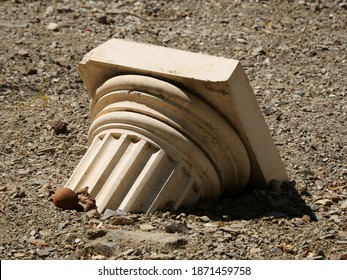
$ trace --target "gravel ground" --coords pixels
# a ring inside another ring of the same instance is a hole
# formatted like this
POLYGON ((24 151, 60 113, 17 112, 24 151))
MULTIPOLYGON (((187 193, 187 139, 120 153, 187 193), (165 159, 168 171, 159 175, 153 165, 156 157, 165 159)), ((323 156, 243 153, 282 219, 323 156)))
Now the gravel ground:
POLYGON ((260 1, 187 1, 132 0, 114 1, 35 1, 13 0, 0 2, 0 140, 0 259, 285 259, 347 259, 347 134, 346 130, 347 94, 347 1, 282 1, 276 0, 260 1), (191 209, 182 209, 177 212, 157 212, 152 215, 114 213, 109 211, 100 214, 95 211, 80 212, 56 208, 49 197, 58 188, 63 186, 87 149, 86 139, 90 121, 88 109, 89 100, 78 72, 75 66, 86 53, 110 38, 121 38, 240 60, 248 76, 291 180, 279 189, 250 191, 237 198, 225 198, 213 205, 198 205, 191 209), (55 135, 51 126, 59 120, 68 123, 69 134, 55 135))

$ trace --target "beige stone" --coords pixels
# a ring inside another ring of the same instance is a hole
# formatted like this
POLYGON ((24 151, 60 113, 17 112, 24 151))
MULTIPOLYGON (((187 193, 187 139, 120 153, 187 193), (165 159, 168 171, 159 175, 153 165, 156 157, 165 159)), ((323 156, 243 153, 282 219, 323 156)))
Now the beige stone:
POLYGON ((100 211, 107 209, 123 209, 129 212, 153 212, 158 209, 170 208, 175 209, 204 200, 208 201, 216 200, 222 196, 234 194, 246 187, 265 187, 271 180, 288 181, 287 175, 243 68, 237 60, 228 59, 121 40, 112 39, 89 52, 78 66, 91 100, 90 113, 93 121, 89 131, 89 148, 65 186, 76 191, 87 186, 100 211))

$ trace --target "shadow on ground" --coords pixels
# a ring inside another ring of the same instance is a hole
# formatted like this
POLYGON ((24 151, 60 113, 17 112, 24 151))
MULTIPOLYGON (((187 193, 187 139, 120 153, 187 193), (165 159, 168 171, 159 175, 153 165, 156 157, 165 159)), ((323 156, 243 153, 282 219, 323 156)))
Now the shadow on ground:
POLYGON ((185 208, 184 211, 186 214, 205 215, 214 220, 249 220, 267 217, 272 218, 288 218, 301 217, 305 215, 309 216, 311 220, 315 221, 316 217, 299 193, 295 187, 295 182, 287 182, 276 188, 271 188, 263 190, 251 190, 232 198, 223 198, 217 202, 212 204, 205 204, 201 203, 191 208, 185 208))

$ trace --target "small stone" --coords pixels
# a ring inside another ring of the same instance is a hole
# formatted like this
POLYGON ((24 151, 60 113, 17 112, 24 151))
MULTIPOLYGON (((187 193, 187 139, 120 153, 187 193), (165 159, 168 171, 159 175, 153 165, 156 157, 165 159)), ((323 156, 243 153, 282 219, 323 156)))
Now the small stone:
POLYGON ((309 206, 312 211, 318 211, 320 207, 319 206, 315 204, 313 204, 309 205, 309 206))
POLYGON ((171 223, 165 226, 165 232, 170 233, 185 233, 189 232, 189 230, 187 226, 184 223, 180 222, 173 222, 175 223, 171 223))
POLYGON ((239 37, 237 39, 236 37, 236 42, 244 44, 247 44, 247 40, 243 38, 239 37))
POLYGON ((141 230, 146 231, 150 231, 156 229, 156 227, 155 227, 150 224, 142 224, 139 226, 141 230))
POLYGON ((231 258, 235 259, 239 258, 239 255, 235 252, 228 252, 224 254, 231 258))
POLYGON ((54 11, 54 7, 50 6, 48 6, 45 11, 45 14, 48 15, 53 13, 54 11))
POLYGON ((41 236, 50 236, 51 234, 49 231, 45 230, 40 230, 39 233, 41 236))
POLYGON ((106 209, 103 214, 101 218, 99 219, 103 220, 103 221, 108 219, 113 216, 117 214, 117 211, 112 210, 110 209, 106 209))
POLYGON ((69 68, 69 59, 66 57, 60 57, 59 59, 58 57, 55 61, 57 64, 58 65, 62 67, 69 68))
POLYGON ((48 246, 48 243, 43 240, 39 239, 29 239, 29 243, 30 243, 36 246, 43 246, 41 247, 45 246, 48 246))
POLYGON ((191 214, 190 215, 189 214, 187 218, 189 221, 193 221, 198 218, 196 217, 198 216, 191 214))
POLYGON ((202 216, 198 218, 200 221, 205 222, 206 222, 206 223, 210 221, 210 218, 207 216, 202 216))
POLYGON ((29 51, 21 49, 22 50, 19 50, 17 54, 20 56, 25 57, 29 57, 29 51))
POLYGON ((304 221, 300 218, 294 218, 293 221, 294 225, 298 227, 303 224, 304 224, 304 221))
POLYGON ((46 257, 50 255, 52 251, 54 251, 54 247, 53 250, 50 246, 50 248, 45 248, 37 251, 37 255, 40 257, 46 257))
POLYGON ((47 27, 48 30, 53 31, 58 31, 59 27, 58 29, 58 24, 51 22, 50 22, 47 27))
POLYGON ((59 222, 57 229, 59 231, 63 230, 68 224, 64 222, 60 223, 59 222))
POLYGON ((333 203, 333 201, 329 199, 322 199, 315 201, 316 204, 326 206, 331 206, 333 203))
POLYGON ((96 256, 92 256, 91 259, 94 260, 106 260, 106 257, 102 255, 94 255, 96 256))
POLYGON ((276 247, 275 247, 271 249, 271 253, 275 254, 276 255, 282 255, 283 253, 283 252, 280 248, 276 247))
POLYGON ((126 210, 122 209, 117 209, 116 214, 120 216, 127 216, 128 214, 126 210))
POLYGON ((151 260, 168 260, 172 258, 172 256, 170 255, 168 255, 160 253, 156 254, 158 253, 154 253, 148 256, 150 257, 147 257, 151 260))
POLYGON ((21 258, 25 256, 27 254, 25 253, 15 253, 12 255, 16 258, 21 258))
POLYGON ((31 173, 30 169, 18 169, 17 172, 18 175, 23 176, 29 175, 31 173))
POLYGON ((94 240, 98 238, 102 237, 106 235, 108 231, 103 229, 94 229, 96 230, 91 230, 87 231, 86 235, 88 239, 93 240, 94 240))
POLYGON ((341 209, 347 209, 347 200, 345 200, 340 206, 341 209))
POLYGON ((335 215, 337 214, 330 216, 330 218, 329 219, 334 221, 338 221, 339 219, 339 215, 335 215))
POLYGON ((252 51, 252 55, 255 56, 261 55, 265 55, 266 53, 263 47, 261 45, 260 47, 254 48, 252 51))
POLYGON ((67 143, 65 142, 63 142, 59 144, 58 147, 60 150, 68 150, 69 147, 67 143))
POLYGON ((110 224, 113 225, 130 225, 134 224, 134 220, 131 218, 123 216, 112 216, 109 221, 110 224))

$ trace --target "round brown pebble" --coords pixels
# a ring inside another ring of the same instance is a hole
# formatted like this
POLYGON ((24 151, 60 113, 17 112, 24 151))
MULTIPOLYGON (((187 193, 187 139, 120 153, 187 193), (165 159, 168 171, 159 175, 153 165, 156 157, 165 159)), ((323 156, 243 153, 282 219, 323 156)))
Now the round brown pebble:
POLYGON ((56 206, 65 210, 70 209, 70 210, 74 209, 78 206, 79 198, 78 200, 78 195, 72 190, 68 188, 59 188, 55 193, 53 197, 53 202, 55 205, 56 206))

